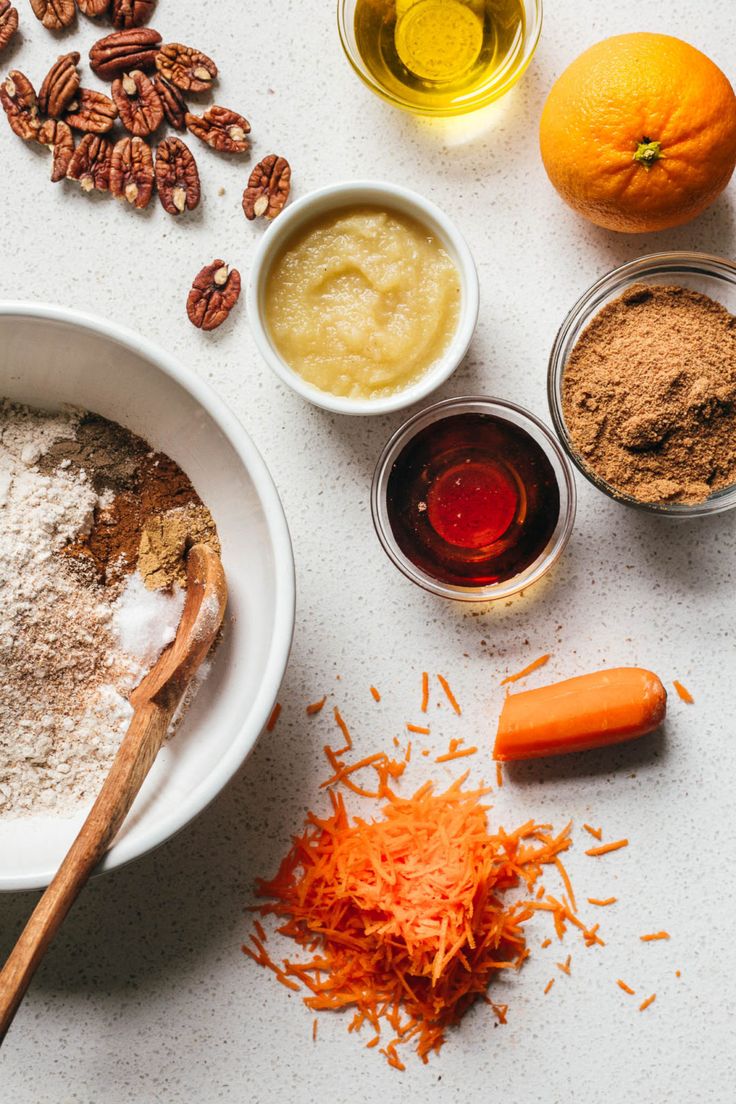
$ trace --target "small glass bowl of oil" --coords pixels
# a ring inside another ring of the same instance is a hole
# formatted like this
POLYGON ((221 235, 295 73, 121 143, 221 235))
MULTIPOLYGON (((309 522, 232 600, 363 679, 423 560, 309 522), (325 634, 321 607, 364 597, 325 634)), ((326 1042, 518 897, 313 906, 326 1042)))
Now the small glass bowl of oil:
POLYGON ((463 114, 484 107, 506 93, 521 78, 536 49, 542 25, 542 0, 338 0, 338 25, 343 48, 356 73, 376 93, 394 105, 415 114, 444 117, 463 114))
POLYGON ((430 592, 459 601, 490 601, 508 597, 532 585, 553 566, 566 546, 574 524, 576 496, 572 465, 549 429, 528 411, 503 400, 482 397, 448 399, 419 412, 396 431, 382 452, 375 471, 371 494, 372 518, 383 549, 403 575, 430 592))

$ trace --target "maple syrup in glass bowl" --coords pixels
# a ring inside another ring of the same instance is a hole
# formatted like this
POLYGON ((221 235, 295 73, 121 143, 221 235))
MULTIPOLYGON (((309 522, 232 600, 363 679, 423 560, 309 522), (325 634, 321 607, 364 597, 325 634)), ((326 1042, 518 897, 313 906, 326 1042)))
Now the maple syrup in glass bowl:
POLYGON ((394 434, 380 457, 373 480, 371 503, 375 528, 388 557, 411 580, 435 594, 463 601, 485 601, 507 597, 530 585, 546 573, 562 553, 573 527, 576 499, 572 465, 549 430, 530 413, 506 401, 484 398, 460 398, 443 401, 415 415, 394 434))

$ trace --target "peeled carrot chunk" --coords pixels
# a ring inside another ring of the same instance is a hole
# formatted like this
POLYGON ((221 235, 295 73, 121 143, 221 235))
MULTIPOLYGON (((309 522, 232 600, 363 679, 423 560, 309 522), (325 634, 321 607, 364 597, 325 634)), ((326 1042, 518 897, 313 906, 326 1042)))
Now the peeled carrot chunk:
POLYGON ((660 679, 648 670, 631 667, 604 670, 577 677, 536 689, 507 695, 500 717, 494 748, 494 759, 502 761, 527 759, 592 749, 640 737, 656 729, 665 717, 667 693, 660 679))

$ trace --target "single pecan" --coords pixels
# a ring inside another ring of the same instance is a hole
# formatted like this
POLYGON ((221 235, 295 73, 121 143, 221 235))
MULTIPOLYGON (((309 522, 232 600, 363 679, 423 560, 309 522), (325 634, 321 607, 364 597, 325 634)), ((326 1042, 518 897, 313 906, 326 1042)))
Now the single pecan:
POLYGON ((36 93, 30 81, 19 70, 13 70, 0 84, 0 101, 6 113, 10 125, 15 134, 27 141, 36 140, 41 124, 39 117, 36 93))
POLYGON ((30 0, 33 12, 47 29, 60 30, 70 26, 74 21, 76 13, 75 0, 30 0))
POLYGON ((87 134, 82 138, 71 159, 67 173, 68 178, 78 181, 85 192, 90 192, 94 190, 105 191, 109 190, 112 148, 110 142, 105 138, 95 134, 87 134))
POLYGON ((156 56, 156 66, 160 74, 178 88, 184 91, 199 92, 209 90, 218 73, 217 66, 208 56, 193 48, 177 43, 170 43, 161 47, 156 56))
POLYGON ((272 154, 263 159, 254 169, 248 181, 248 185, 243 194, 242 204, 245 217, 250 220, 263 216, 270 220, 279 214, 287 202, 290 190, 291 170, 288 162, 284 158, 272 154))
POLYGON ((92 69, 101 79, 111 80, 125 72, 133 70, 149 70, 154 68, 159 45, 162 40, 161 35, 151 28, 143 27, 116 32, 99 40, 90 48, 89 56, 92 69))
POLYGON ((165 117, 171 126, 178 130, 182 131, 186 129, 185 119, 188 110, 187 105, 180 91, 157 72, 152 79, 161 101, 165 117))
POLYGON ((155 180, 152 151, 146 142, 140 137, 126 137, 116 143, 112 151, 110 179, 110 190, 113 196, 124 200, 139 209, 145 208, 150 201, 153 191, 155 180))
POLYGON ((187 210, 196 209, 200 199, 200 181, 195 159, 186 145, 178 138, 172 137, 162 140, 157 149, 155 171, 160 201, 167 213, 177 216, 187 210))
POLYGON ((158 128, 164 117, 164 110, 159 95, 150 78, 138 69, 115 80, 112 85, 111 94, 118 109, 122 124, 133 135, 142 137, 150 134, 158 128))
POLYGON ((42 124, 37 140, 48 147, 53 154, 51 181, 55 183, 66 178, 68 170, 75 148, 74 136, 71 129, 64 120, 48 119, 42 124))
POLYGON ((103 134, 111 130, 118 115, 118 111, 114 102, 107 96, 99 91, 80 88, 75 98, 69 106, 64 120, 73 128, 87 133, 103 134))
POLYGON ((112 0, 112 21, 117 28, 128 29, 141 26, 150 20, 155 4, 155 0, 112 0))
POLYGON ((190 132, 215 150, 231 153, 245 153, 250 149, 250 143, 246 137, 251 129, 249 122, 241 115, 229 109, 214 104, 200 117, 188 112, 185 118, 187 128, 190 132))
POLYGON ((9 43, 17 31, 19 23, 18 12, 14 6, 11 6, 10 0, 0 0, 0 51, 2 51, 9 43))
POLYGON ((110 6, 111 0, 76 0, 77 6, 82 14, 90 18, 97 18, 105 14, 108 10, 110 6))
POLYGON ((56 118, 60 117, 77 93, 80 83, 80 75, 77 67, 80 57, 79 52, 72 52, 59 57, 46 76, 40 89, 38 97, 39 108, 43 114, 56 118))
POLYGON ((237 269, 229 269, 224 261, 217 259, 202 269, 193 282, 187 301, 187 314, 193 325, 205 331, 214 330, 224 322, 239 298, 241 287, 241 277, 237 269))

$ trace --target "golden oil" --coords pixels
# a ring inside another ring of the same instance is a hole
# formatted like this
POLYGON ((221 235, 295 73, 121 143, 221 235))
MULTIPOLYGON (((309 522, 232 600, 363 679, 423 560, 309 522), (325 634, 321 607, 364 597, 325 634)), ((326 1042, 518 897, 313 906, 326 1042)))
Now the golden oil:
POLYGON ((386 97, 409 110, 424 114, 452 115, 471 110, 488 102, 507 89, 525 66, 525 10, 523 0, 356 0, 354 26, 355 42, 363 64, 386 97))

